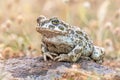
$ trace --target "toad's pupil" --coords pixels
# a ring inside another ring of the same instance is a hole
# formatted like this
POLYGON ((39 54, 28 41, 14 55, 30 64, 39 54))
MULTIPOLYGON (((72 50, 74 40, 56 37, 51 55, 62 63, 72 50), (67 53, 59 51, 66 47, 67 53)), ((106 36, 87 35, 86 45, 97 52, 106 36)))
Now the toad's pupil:
POLYGON ((52 24, 54 25, 58 25, 59 24, 59 20, 55 19, 56 20, 52 20, 52 24))

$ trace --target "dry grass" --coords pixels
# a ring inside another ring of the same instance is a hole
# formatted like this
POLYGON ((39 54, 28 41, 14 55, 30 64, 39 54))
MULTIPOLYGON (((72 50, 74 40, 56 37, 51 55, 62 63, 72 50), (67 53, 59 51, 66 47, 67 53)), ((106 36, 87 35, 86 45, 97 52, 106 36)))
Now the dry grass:
POLYGON ((44 15, 48 17, 54 16, 58 16, 59 18, 64 20, 71 24, 71 25, 75 25, 78 26, 83 29, 89 34, 93 41, 95 45, 98 45, 104 47, 106 52, 106 58, 110 60, 111 59, 115 59, 115 61, 120 60, 120 5, 119 7, 120 0, 115 0, 117 1, 111 0, 0 0, 0 49, 0 59, 5 59, 22 56, 36 56, 41 55, 40 52, 40 48, 41 38, 39 34, 35 31, 36 22, 36 18, 40 15, 44 15))
MULTIPOLYGON (((8 50, 8 48, 13 51, 16 56, 23 56, 29 55, 34 56, 39 55, 40 51, 40 42, 41 44, 40 36, 35 30, 36 22, 36 18, 40 15, 42 14, 48 17, 55 16, 57 16, 62 19, 66 21, 72 25, 74 25, 78 26, 86 31, 91 37, 94 43, 95 44, 104 47, 106 50, 106 54, 110 56, 110 55, 115 54, 115 56, 119 56, 120 54, 120 49, 119 51, 120 45, 119 43, 120 39, 120 22, 119 24, 120 19, 120 15, 119 0, 116 0, 116 2, 113 0, 97 0, 99 1, 93 0, 88 1, 84 0, 53 0, 55 1, 47 0, 36 0, 32 1, 26 0, 27 1, 21 0, 7 0, 3 1, 0 1, 1 8, 0 11, 0 50, 4 58, 7 54, 6 51, 6 47, 8 50), (26 51, 30 53, 26 55, 26 51), (30 48, 31 50, 31 51, 29 50, 30 48)), ((13 53, 11 54, 12 56, 13 54, 13 53)))

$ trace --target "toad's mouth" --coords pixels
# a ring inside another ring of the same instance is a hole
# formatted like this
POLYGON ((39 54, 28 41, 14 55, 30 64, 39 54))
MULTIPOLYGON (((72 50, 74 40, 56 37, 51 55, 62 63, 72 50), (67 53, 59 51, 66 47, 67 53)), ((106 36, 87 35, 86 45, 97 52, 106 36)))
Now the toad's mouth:
POLYGON ((60 35, 65 35, 67 33, 65 32, 57 31, 44 28, 36 27, 36 31, 40 33, 45 36, 50 37, 60 35))

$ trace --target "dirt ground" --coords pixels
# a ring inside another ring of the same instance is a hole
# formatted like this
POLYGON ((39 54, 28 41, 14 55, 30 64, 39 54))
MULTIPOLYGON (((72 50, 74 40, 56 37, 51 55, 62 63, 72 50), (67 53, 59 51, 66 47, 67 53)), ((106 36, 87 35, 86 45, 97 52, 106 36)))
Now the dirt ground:
POLYGON ((108 80, 108 79, 110 80, 114 79, 115 80, 120 80, 120 72, 111 67, 106 66, 94 63, 95 62, 83 60, 79 60, 77 63, 61 62, 48 61, 44 62, 42 57, 29 58, 27 57, 23 57, 19 58, 15 58, 7 60, 3 62, 2 60, 0 63, 2 64, 0 64, 2 67, 3 64, 4 68, 1 67, 0 70, 1 69, 5 70, 3 71, 5 72, 9 72, 7 73, 11 74, 13 80, 13 78, 17 79, 15 78, 22 80, 22 79, 27 80, 33 80, 31 79, 38 80, 53 80, 55 79, 60 80, 66 78, 66 79, 69 78, 73 78, 73 80, 78 80, 76 79, 80 80, 79 79, 85 80, 90 77, 91 78, 93 79, 91 80, 96 80, 100 79, 101 80, 103 79, 108 80))

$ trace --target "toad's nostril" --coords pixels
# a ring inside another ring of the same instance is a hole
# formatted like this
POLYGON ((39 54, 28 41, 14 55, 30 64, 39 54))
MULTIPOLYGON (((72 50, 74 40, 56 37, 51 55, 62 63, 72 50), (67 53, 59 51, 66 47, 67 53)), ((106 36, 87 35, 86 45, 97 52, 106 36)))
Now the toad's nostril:
POLYGON ((37 18, 37 23, 39 23, 44 19, 46 19, 46 17, 45 17, 41 15, 41 16, 37 18))
POLYGON ((37 18, 37 23, 41 22, 40 21, 40 18, 37 18))
POLYGON ((42 17, 38 17, 37 19, 37 23, 40 23, 43 18, 42 17))

